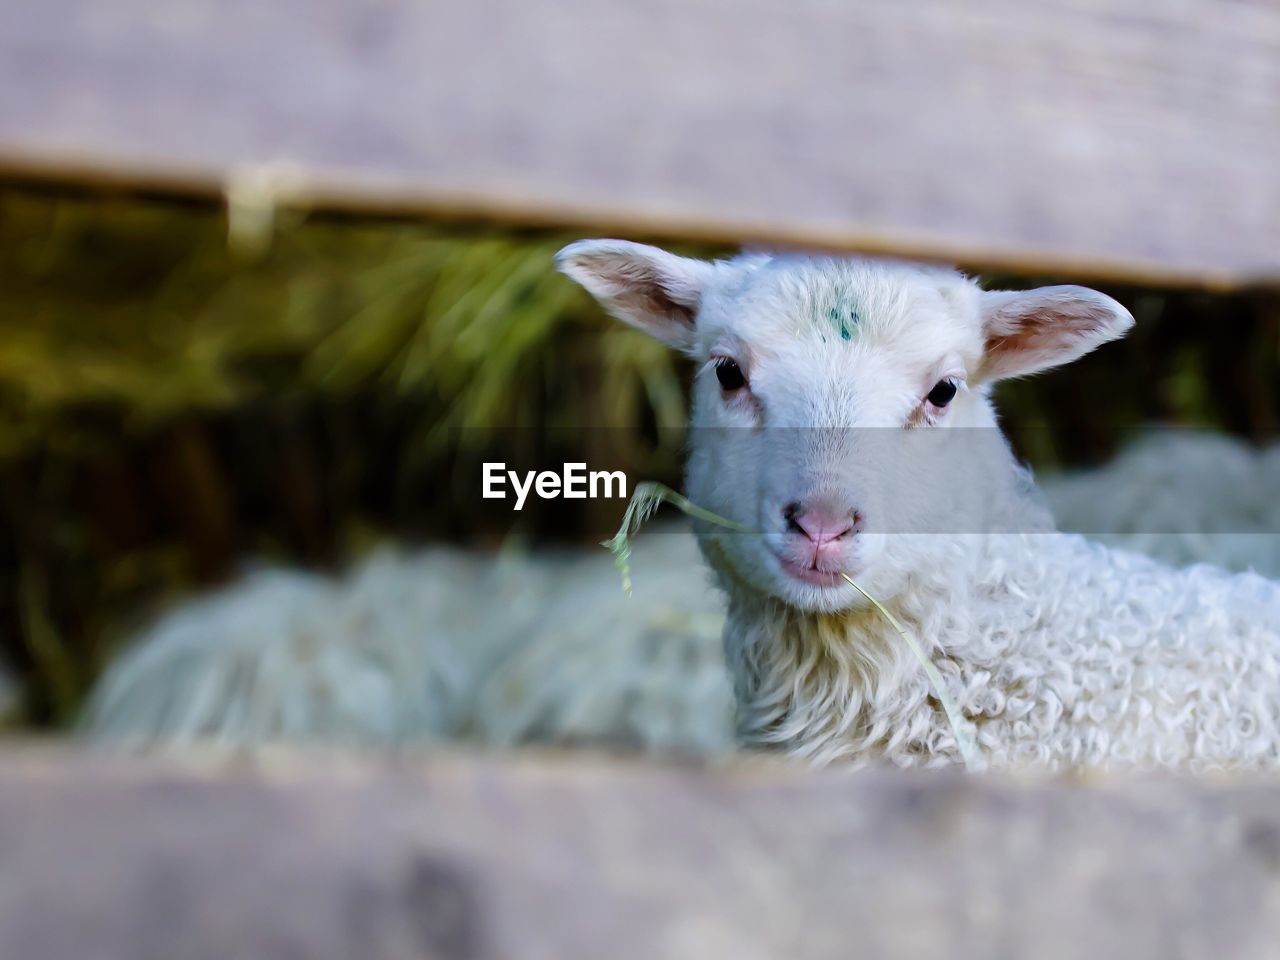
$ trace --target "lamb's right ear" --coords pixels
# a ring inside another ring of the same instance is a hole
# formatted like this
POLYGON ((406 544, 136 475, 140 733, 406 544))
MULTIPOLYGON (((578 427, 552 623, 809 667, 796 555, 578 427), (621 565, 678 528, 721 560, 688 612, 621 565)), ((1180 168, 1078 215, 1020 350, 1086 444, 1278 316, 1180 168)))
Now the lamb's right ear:
POLYGON ((1024 291, 990 291, 980 294, 979 311, 986 343, 979 379, 990 380, 1027 375, 1075 360, 1102 344, 1123 336, 1135 322, 1129 311, 1111 297, 1085 287, 1066 285, 1045 287, 1024 291))
POLYGON ((715 268, 708 262, 681 257, 652 246, 619 240, 601 239, 575 242, 562 249, 556 259, 558 268, 585 288, 613 315, 673 347, 687 351, 694 345, 694 322, 700 299, 715 268))

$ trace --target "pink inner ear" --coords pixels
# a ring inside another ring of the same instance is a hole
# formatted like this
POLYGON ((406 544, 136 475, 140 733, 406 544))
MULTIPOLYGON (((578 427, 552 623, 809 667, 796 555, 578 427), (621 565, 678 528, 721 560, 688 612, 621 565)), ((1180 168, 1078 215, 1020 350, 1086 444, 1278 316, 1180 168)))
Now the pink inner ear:
POLYGON ((1096 291, 1076 286, 1056 286, 1027 291, 995 291, 982 294, 981 315, 986 341, 980 378, 990 380, 1030 374, 1075 360, 1100 345, 1123 335, 1134 322, 1130 313, 1116 301, 1096 291))
POLYGON ((617 240, 578 241, 562 250, 558 259, 560 269, 594 295, 611 314, 673 347, 687 350, 692 344, 697 304, 711 268, 710 264, 677 256, 654 247, 617 240))
POLYGON ((681 290, 673 291, 668 281, 660 272, 648 265, 641 269, 631 271, 614 280, 617 287, 616 299, 621 306, 637 312, 666 318, 663 322, 692 327, 697 299, 690 297, 680 298, 681 290))

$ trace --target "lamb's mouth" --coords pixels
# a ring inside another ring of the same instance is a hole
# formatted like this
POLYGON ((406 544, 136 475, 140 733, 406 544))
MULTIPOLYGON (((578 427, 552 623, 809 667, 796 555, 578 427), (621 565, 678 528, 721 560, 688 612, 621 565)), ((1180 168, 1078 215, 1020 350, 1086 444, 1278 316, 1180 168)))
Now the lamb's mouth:
POLYGON ((826 588, 835 588, 844 586, 845 582, 840 572, 822 570, 813 565, 800 562, 778 556, 778 561, 784 573, 793 578, 810 585, 826 588))

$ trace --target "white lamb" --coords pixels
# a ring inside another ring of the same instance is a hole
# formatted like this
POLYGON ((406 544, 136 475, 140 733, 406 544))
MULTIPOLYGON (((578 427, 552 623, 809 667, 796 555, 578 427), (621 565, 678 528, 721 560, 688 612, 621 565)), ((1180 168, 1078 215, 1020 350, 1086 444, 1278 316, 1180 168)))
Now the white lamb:
POLYGON ((1280 749, 1280 587, 1253 574, 1232 575, 1206 566, 1175 570, 1146 557, 1056 532, 999 432, 989 394, 993 382, 1063 364, 1126 332, 1133 319, 1117 302, 1092 290, 1066 285, 1024 292, 985 292, 955 271, 905 263, 796 255, 752 255, 710 264, 621 240, 597 240, 567 246, 558 263, 614 314, 697 360, 687 491, 694 501, 754 532, 698 524, 700 545, 729 598, 724 644, 737 695, 740 733, 749 741, 811 758, 937 765, 959 761, 960 745, 920 666, 891 626, 840 574, 848 573, 889 608, 923 644, 963 714, 973 722, 980 751, 991 765, 1274 768, 1280 749))

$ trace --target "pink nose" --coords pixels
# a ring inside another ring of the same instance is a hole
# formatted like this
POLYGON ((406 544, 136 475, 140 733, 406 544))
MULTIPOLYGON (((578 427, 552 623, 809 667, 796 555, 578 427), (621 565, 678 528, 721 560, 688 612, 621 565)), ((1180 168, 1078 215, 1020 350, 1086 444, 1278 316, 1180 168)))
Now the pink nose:
POLYGON ((842 510, 827 502, 815 501, 809 504, 791 503, 783 511, 789 530, 803 535, 816 546, 820 548, 844 537, 854 531, 860 524, 860 518, 856 511, 842 510))

